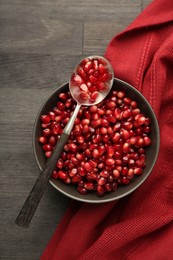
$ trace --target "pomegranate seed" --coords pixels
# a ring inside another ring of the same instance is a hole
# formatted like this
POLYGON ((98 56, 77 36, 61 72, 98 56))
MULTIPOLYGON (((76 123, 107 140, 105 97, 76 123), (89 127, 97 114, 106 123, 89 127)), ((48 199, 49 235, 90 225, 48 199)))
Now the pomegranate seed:
POLYGON ((89 96, 88 92, 82 91, 81 90, 80 97, 81 99, 86 100, 90 97, 89 96))
POLYGON ((92 156, 96 159, 100 157, 100 154, 98 149, 94 149, 92 153, 92 156))
POLYGON ((78 150, 77 145, 73 143, 72 143, 68 144, 68 146, 69 150, 73 152, 74 153, 78 150))
POLYGON ((50 110, 49 115, 52 121, 56 120, 55 119, 55 115, 56 116, 55 112, 51 111, 50 110))
POLYGON ((143 171, 141 167, 138 167, 134 169, 134 174, 137 175, 141 175, 143 171))
POLYGON ((49 123, 51 121, 51 117, 48 115, 41 115, 41 121, 45 124, 49 123))
POLYGON ((121 137, 120 132, 119 134, 118 132, 114 134, 112 138, 112 140, 114 143, 118 143, 121 137))
POLYGON ((79 88, 80 88, 81 91, 88 92, 88 88, 86 84, 81 84, 79 88))
POLYGON ((49 144, 51 144, 52 146, 56 146, 55 145, 57 141, 55 136, 50 136, 49 140, 49 144))
POLYGON ((67 179, 68 176, 66 172, 61 170, 60 169, 57 173, 59 178, 63 180, 67 179))
POLYGON ((86 182, 84 185, 84 188, 87 190, 93 190, 94 189, 94 185, 93 182, 88 182, 90 181, 86 182))
POLYGON ((62 159, 61 158, 57 161, 56 166, 58 169, 62 169, 64 167, 64 163, 62 159))
POLYGON ((109 176, 109 172, 105 170, 104 170, 100 172, 100 176, 105 177, 103 178, 108 178, 109 176))
POLYGON ((65 93, 60 93, 58 96, 62 101, 66 101, 68 98, 67 94, 65 93))
POLYGON ((119 172, 116 168, 115 170, 114 168, 113 173, 114 178, 118 179, 120 176, 120 170, 119 172))
POLYGON ((48 151, 52 151, 53 149, 52 145, 50 144, 44 144, 43 146, 43 150, 47 152, 48 151))
POLYGON ((92 102, 96 101, 97 97, 98 97, 99 93, 98 91, 93 91, 90 95, 90 101, 92 102))
POLYGON ((78 174, 81 176, 85 176, 86 174, 85 169, 81 166, 79 166, 78 169, 78 174))
POLYGON ((123 91, 118 91, 117 93, 117 97, 121 99, 125 97, 125 92, 123 91))
POLYGON ((108 158, 109 159, 106 159, 105 163, 107 164, 105 165, 111 166, 115 164, 115 160, 112 158, 108 158))
POLYGON ((87 172, 87 175, 86 176, 87 180, 92 181, 92 180, 96 180, 97 178, 97 177, 96 173, 92 172, 87 172))
POLYGON ((52 153, 52 151, 46 151, 45 154, 46 157, 49 158, 51 157, 52 153))
POLYGON ((150 137, 146 136, 143 138, 144 144, 146 146, 147 146, 151 145, 151 141, 150 137))
POLYGON ((93 167, 94 168, 89 162, 85 162, 84 165, 84 169, 88 172, 89 172, 93 171, 93 167))
POLYGON ((121 179, 121 182, 126 185, 130 183, 130 180, 125 176, 124 175, 121 179))
POLYGON ((77 173, 77 170, 78 169, 74 168, 69 171, 69 175, 70 177, 74 177, 77 173))
POLYGON ((55 170, 54 170, 51 175, 52 178, 54 179, 58 179, 58 172, 55 170))
POLYGON ((103 196, 103 195, 105 192, 105 190, 103 186, 98 185, 96 189, 96 192, 98 196, 103 196))
POLYGON ((81 144, 81 143, 85 143, 83 142, 85 141, 83 136, 81 135, 76 137, 77 142, 81 144))
POLYGON ((39 142, 43 144, 46 144, 47 142, 47 140, 45 136, 40 136, 39 138, 39 142))
POLYGON ((84 195, 87 194, 87 190, 83 187, 78 187, 77 190, 80 194, 84 195))
POLYGON ((73 183, 77 183, 77 182, 81 181, 81 176, 77 174, 72 177, 72 181, 73 183))
POLYGON ((81 122, 82 125, 89 125, 90 124, 90 120, 88 119, 83 119, 81 122))
POLYGON ((111 187, 113 191, 117 190, 117 186, 118 186, 116 182, 112 182, 111 185, 111 187))

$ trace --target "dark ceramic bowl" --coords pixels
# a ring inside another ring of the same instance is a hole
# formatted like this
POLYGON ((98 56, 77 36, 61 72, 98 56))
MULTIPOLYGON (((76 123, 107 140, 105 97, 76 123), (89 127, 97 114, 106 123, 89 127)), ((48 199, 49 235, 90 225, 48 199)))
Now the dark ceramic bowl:
MULTIPOLYGON (((92 203, 100 203, 107 202, 119 199, 129 194, 135 190, 144 182, 151 172, 156 161, 158 155, 159 147, 159 129, 156 117, 150 105, 143 95, 133 87, 127 83, 114 77, 113 89, 120 90, 124 90, 128 96, 137 102, 140 109, 145 115, 151 119, 152 132, 151 133, 152 145, 146 149, 146 166, 144 170, 142 175, 136 176, 132 179, 130 184, 126 185, 118 186, 118 190, 105 194, 101 197, 97 196, 95 192, 84 195, 79 194, 75 187, 72 185, 65 184, 60 180, 49 179, 52 186, 65 195, 73 199, 85 202, 92 203)), ((33 145, 35 157, 40 170, 42 170, 46 163, 46 159, 44 153, 42 149, 42 145, 37 141, 42 132, 40 118, 41 115, 46 113, 56 106, 58 93, 63 92, 68 90, 68 83, 66 83, 56 89, 45 101, 41 107, 38 113, 35 123, 33 133, 33 145)))

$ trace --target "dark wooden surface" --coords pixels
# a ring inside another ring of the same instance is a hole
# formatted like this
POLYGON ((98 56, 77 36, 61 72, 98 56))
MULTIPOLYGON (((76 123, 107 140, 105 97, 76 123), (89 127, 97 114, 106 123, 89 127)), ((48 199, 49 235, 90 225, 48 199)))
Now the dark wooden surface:
POLYGON ((39 259, 42 252, 53 233, 70 201, 49 185, 43 197, 29 228, 25 230, 13 223, 34 183, 39 173, 32 149, 32 131, 35 118, 39 108, 46 97, 61 84, 67 82, 71 72, 77 62, 82 58, 91 54, 104 54, 106 47, 112 37, 125 28, 151 1, 147 0, 87 0, 83 1, 79 0, 29 0, 0 0, 0 260, 34 260, 39 259))

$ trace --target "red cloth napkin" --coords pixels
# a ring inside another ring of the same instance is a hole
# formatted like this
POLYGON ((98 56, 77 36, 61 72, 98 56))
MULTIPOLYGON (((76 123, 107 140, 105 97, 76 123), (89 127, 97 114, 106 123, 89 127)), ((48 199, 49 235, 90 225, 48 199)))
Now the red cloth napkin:
POLYGON ((173 0, 155 0, 141 13, 127 29, 115 37, 108 46, 105 56, 112 63, 115 72, 115 76, 128 82, 144 94, 150 103, 156 114, 159 123, 161 139, 160 150, 157 162, 152 172, 146 181, 134 192, 126 197, 114 202, 96 205, 77 202, 73 202, 67 211, 42 255, 41 260, 108 260, 130 259, 135 260, 147 259, 152 260, 162 260, 173 259, 173 145, 173 0))

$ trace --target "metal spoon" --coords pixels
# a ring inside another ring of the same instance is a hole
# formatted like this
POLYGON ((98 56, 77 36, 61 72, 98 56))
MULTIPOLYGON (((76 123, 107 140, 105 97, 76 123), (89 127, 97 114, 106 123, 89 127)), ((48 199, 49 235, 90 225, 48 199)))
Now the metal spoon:
POLYGON ((87 99, 81 99, 80 94, 80 89, 73 85, 71 79, 69 83, 69 87, 72 97, 76 100, 77 104, 75 109, 72 115, 64 129, 61 135, 59 140, 54 149, 51 156, 47 161, 45 168, 41 172, 36 182, 26 200, 19 214, 16 219, 15 223, 21 226, 26 228, 28 227, 43 194, 45 190, 52 172, 54 170, 56 163, 60 156, 65 144, 67 143, 70 134, 74 124, 74 122, 81 107, 81 105, 89 106, 97 104, 103 100, 108 94, 111 89, 113 82, 113 75, 114 75, 112 67, 108 61, 104 58, 100 56, 89 56, 81 61, 74 69, 73 76, 76 72, 79 65, 85 60, 101 59, 104 63, 108 70, 111 74, 111 78, 108 83, 106 88, 98 93, 98 95, 94 102, 87 99))

